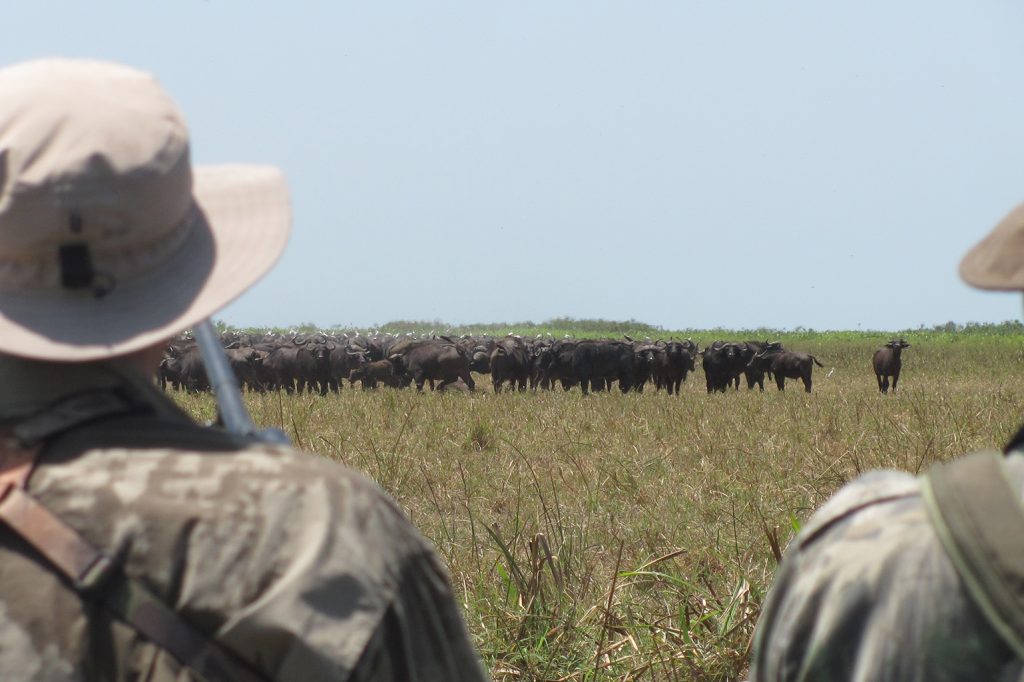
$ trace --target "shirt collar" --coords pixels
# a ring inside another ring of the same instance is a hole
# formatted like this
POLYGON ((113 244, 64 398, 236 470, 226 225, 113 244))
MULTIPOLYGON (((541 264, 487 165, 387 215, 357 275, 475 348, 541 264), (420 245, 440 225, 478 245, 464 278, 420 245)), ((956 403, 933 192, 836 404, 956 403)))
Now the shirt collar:
POLYGON ((33 360, 0 354, 0 421, 11 421, 23 418, 35 413, 65 396, 82 391, 129 386, 139 398, 158 407, 167 408, 170 401, 158 391, 151 381, 144 378, 135 370, 117 359, 82 363, 62 363, 33 360))

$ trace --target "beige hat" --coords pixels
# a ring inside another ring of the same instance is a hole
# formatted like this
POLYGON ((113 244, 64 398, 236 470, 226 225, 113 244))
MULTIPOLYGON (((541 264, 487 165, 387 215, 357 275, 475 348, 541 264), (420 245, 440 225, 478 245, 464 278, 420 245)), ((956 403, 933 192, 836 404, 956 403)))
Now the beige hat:
POLYGON ((1008 290, 1024 290, 1024 203, 1001 221, 988 235, 968 252, 961 262, 959 270, 962 279, 969 284, 985 289, 1008 290))
POLYGON ((180 112, 152 76, 128 67, 95 61, 54 59, 28 62, 0 70, 0 353, 49 360, 84 361, 120 355, 151 345, 207 317, 238 296, 268 271, 283 251, 290 227, 290 208, 284 175, 275 167, 252 165, 191 167, 187 129, 180 112))

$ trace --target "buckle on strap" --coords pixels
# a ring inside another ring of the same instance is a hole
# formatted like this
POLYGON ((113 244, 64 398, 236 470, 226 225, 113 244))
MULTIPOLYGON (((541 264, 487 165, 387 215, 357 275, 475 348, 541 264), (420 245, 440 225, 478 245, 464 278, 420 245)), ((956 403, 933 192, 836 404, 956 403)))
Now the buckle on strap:
POLYGON ((75 589, 86 592, 96 589, 105 583, 107 578, 111 575, 114 565, 113 559, 101 551, 97 550, 95 558, 74 581, 75 589))

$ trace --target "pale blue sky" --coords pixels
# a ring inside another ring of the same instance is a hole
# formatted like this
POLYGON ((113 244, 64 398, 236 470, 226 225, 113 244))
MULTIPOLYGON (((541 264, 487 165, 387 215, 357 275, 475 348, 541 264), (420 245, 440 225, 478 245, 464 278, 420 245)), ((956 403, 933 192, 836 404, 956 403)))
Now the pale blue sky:
POLYGON ((557 316, 636 319, 665 327, 900 329, 938 323, 1019 319, 1020 295, 976 292, 961 284, 955 270, 963 252, 1024 198, 1024 6, 1010 0, 825 3, 820 1, 468 2, 78 2, 11 2, 0 57, 4 64, 42 56, 87 56, 124 62, 154 72, 186 113, 197 163, 250 161, 278 163, 290 179, 296 225, 289 249, 273 274, 217 317, 236 325, 370 325, 394 319, 440 319, 453 323, 543 320, 557 316))

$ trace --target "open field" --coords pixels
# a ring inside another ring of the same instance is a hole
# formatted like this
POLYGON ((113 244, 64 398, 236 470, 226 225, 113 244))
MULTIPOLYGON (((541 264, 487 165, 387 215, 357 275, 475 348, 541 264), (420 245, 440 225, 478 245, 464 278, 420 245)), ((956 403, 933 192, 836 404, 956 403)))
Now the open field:
MULTIPOLYGON (((484 376, 477 394, 417 394, 411 390, 344 391, 328 396, 249 395, 248 400, 256 423, 282 425, 298 445, 367 473, 393 495, 444 557, 476 642, 496 680, 649 680, 738 679, 744 674, 754 624, 780 552, 809 513, 841 485, 864 470, 885 466, 917 473, 933 462, 977 448, 999 446, 1013 434, 1024 412, 1024 336, 1017 334, 903 334, 914 345, 903 353, 904 372, 896 395, 880 396, 870 366, 871 352, 888 338, 876 335, 806 333, 782 337, 788 348, 814 353, 826 366, 815 369, 813 394, 791 381, 783 394, 774 389, 707 395, 700 366, 677 398, 655 393, 581 395, 578 390, 493 395, 484 376)), ((212 396, 177 396, 201 420, 214 416, 212 396)), ((701 343, 729 336, 704 334, 701 343)))

